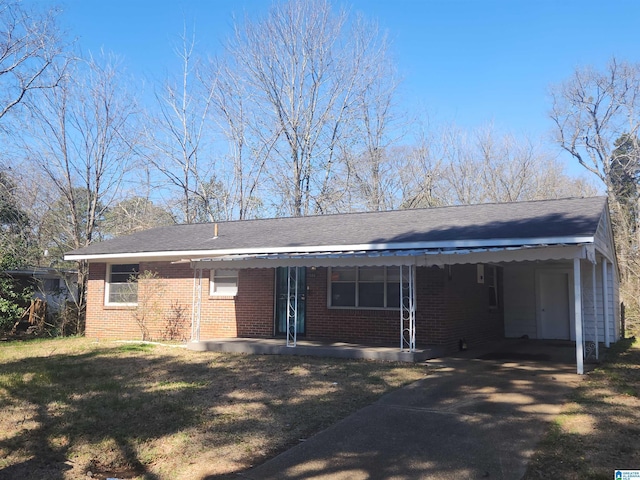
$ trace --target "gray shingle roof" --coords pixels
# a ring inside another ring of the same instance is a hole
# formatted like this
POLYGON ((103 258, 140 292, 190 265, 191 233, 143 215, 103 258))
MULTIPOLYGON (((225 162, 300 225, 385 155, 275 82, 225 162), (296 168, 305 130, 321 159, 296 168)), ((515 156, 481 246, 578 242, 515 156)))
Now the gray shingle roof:
POLYGON ((108 255, 137 253, 203 251, 238 249, 246 250, 270 248, 288 248, 295 252, 297 247, 419 242, 447 242, 457 240, 490 240, 594 236, 600 219, 606 207, 606 197, 583 198, 445 207, 409 210, 343 214, 290 218, 283 218, 222 222, 218 222, 218 237, 214 239, 214 224, 176 225, 156 228, 102 242, 68 253, 68 255, 108 255))

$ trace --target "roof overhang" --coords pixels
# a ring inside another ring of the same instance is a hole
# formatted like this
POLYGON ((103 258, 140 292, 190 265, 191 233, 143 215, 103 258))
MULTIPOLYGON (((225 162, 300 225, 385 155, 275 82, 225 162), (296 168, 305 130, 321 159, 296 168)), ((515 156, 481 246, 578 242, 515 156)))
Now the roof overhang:
POLYGON ((436 266, 463 264, 570 260, 574 258, 585 258, 590 260, 594 257, 593 245, 584 244, 580 245, 557 245, 453 249, 422 249, 367 251, 298 252, 263 254, 231 254, 199 258, 184 259, 180 262, 190 263, 194 269, 210 269, 221 268, 230 269, 267 268, 293 266, 307 267, 368 266, 397 266, 401 265, 436 266))
POLYGON ((308 260, 319 255, 325 255, 328 260, 329 255, 347 256, 353 258, 371 255, 377 258, 384 257, 383 252, 394 252, 386 256, 414 258, 421 255, 457 255, 474 253, 501 252, 531 248, 547 249, 553 246, 567 247, 594 243, 594 236, 580 236, 576 237, 505 238, 501 239, 458 240, 419 242, 395 242, 342 245, 316 245, 250 248, 172 251, 107 253, 93 254, 73 254, 65 255, 65 260, 72 261, 107 262, 133 260, 142 261, 172 261, 186 259, 223 258, 239 260, 251 255, 255 260, 260 257, 284 260, 283 256, 298 256, 297 260, 308 260), (401 252, 414 252, 409 254, 401 252))

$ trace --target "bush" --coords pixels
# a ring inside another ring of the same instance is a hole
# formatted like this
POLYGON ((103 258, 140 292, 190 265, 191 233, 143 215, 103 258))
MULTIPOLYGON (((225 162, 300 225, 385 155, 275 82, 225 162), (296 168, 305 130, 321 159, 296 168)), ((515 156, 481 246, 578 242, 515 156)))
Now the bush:
POLYGON ((33 289, 28 286, 24 286, 11 277, 5 274, 0 274, 0 331, 6 331, 12 328, 15 323, 20 319, 31 299, 33 294, 33 289))

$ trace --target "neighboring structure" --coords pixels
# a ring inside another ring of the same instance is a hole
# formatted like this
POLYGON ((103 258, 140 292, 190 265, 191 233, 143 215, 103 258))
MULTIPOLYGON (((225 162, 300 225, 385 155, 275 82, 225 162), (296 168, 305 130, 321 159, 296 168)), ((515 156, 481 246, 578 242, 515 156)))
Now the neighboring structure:
POLYGON ((582 373, 586 342, 610 344, 619 338, 618 270, 606 197, 555 200, 258 220, 161 227, 96 244, 67 254, 65 260, 87 260, 90 265, 86 327, 87 336, 106 338, 139 338, 141 327, 152 337, 160 337, 168 325, 179 326, 181 317, 192 341, 224 337, 281 337, 294 347, 298 338, 399 346, 410 351, 418 346, 437 345, 453 351, 463 341, 470 346, 504 337, 575 340, 578 371, 582 373))
POLYGON ((9 270, 5 272, 23 285, 32 287, 34 292, 34 298, 42 300, 46 302, 48 313, 53 314, 58 312, 65 306, 66 302, 73 301, 77 299, 78 290, 76 270, 61 270, 53 268, 41 267, 32 266, 19 269, 9 270))

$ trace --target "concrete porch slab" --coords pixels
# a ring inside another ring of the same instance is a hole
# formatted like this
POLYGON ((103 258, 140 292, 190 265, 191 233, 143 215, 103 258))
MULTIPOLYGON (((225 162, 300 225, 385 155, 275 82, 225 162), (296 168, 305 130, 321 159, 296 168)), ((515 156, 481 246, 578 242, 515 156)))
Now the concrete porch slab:
POLYGON ((414 352, 401 352, 399 348, 370 346, 358 344, 339 342, 320 342, 304 340, 298 341, 296 347, 286 347, 286 339, 224 338, 187 343, 187 348, 196 351, 212 351, 234 353, 276 355, 312 356, 405 362, 419 362, 440 357, 446 353, 442 347, 436 346, 418 349, 414 352))

